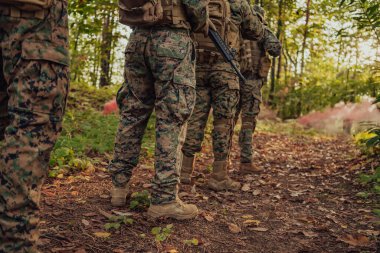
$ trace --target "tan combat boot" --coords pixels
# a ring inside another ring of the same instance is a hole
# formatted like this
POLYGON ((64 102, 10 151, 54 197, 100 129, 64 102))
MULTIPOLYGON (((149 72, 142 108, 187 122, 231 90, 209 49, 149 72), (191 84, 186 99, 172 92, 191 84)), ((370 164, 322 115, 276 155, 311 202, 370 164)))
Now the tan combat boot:
POLYGON ((194 164, 195 160, 194 156, 190 157, 183 155, 182 167, 181 169, 180 178, 180 182, 183 184, 190 184, 191 182, 191 178, 194 168, 194 164))
POLYGON ((251 163, 241 163, 240 168, 240 173, 244 175, 253 174, 258 174, 264 171, 263 170, 263 169, 255 166, 251 163))
POLYGON ((122 207, 126 205, 126 200, 129 193, 129 185, 125 186, 127 187, 116 187, 115 185, 111 191, 111 205, 115 207, 122 207))
POLYGON ((191 204, 187 204, 183 202, 178 198, 174 201, 176 202, 166 204, 156 205, 150 205, 147 215, 153 218, 155 218, 165 217, 166 218, 173 218, 179 220, 183 220, 195 218, 198 214, 198 209, 195 205, 191 204))
POLYGON ((215 161, 213 165, 213 172, 210 177, 208 181, 208 187, 213 190, 216 191, 220 191, 227 190, 236 191, 240 190, 241 186, 242 185, 238 182, 234 181, 228 176, 227 166, 227 162, 225 161, 215 161))

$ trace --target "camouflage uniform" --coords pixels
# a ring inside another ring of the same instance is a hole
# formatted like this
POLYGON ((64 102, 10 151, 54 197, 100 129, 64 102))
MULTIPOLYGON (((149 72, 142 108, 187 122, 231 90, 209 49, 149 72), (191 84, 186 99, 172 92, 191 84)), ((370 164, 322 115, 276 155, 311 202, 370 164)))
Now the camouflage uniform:
MULTIPOLYGON (((278 56, 281 52, 281 43, 267 27, 264 37, 266 44, 253 41, 243 41, 241 48, 241 70, 246 79, 246 83, 240 83, 240 91, 241 99, 235 117, 235 124, 237 121, 241 112, 242 118, 242 126, 239 135, 239 145, 241 149, 241 163, 252 163, 252 137, 256 127, 257 117, 260 112, 260 105, 262 101, 261 89, 265 84, 267 80, 267 76, 270 69, 271 63, 267 52, 273 56, 278 56)), ((265 12, 261 7, 256 5, 253 8, 258 14, 263 23, 265 24, 264 16, 265 12)))
POLYGON ((49 156, 60 131, 69 86, 68 63, 69 65, 68 44, 67 0, 54 0, 51 9, 34 12, 21 11, 9 5, 0 4, 0 130, 0 193, 0 252, 38 252, 34 246, 38 236, 37 230, 40 193, 42 185, 48 169, 49 156))
MULTIPOLYGON (((124 187, 130 180, 133 168, 138 165, 142 139, 149 119, 154 109, 156 114, 156 140, 155 163, 156 174, 153 181, 152 204, 162 204, 174 202, 177 197, 177 185, 179 181, 179 172, 180 158, 179 154, 180 134, 192 112, 195 102, 195 52, 193 43, 190 37, 190 24, 186 22, 179 25, 156 26, 149 28, 135 28, 131 35, 126 49, 125 72, 125 82, 117 94, 117 102, 120 109, 120 123, 116 138, 114 156, 109 166, 109 170, 112 174, 113 182, 116 187, 124 187)), ((205 24, 208 17, 206 10, 206 1, 190 0, 182 0, 193 28, 200 27, 205 24)))
MULTIPOLYGON (((235 72, 229 64, 225 62, 221 55, 218 52, 218 59, 214 62, 209 62, 202 60, 200 64, 197 64, 196 72, 197 78, 197 92, 196 105, 192 116, 188 124, 187 136, 182 150, 185 157, 193 157, 194 154, 201 151, 201 145, 204 138, 204 132, 211 107, 214 119, 214 128, 212 132, 213 147, 215 162, 226 161, 228 158, 230 150, 230 138, 233 128, 234 118, 239 101, 239 79, 235 72)), ((253 11, 252 13, 246 0, 228 0, 231 10, 231 21, 241 32, 245 39, 260 40, 264 33, 263 26, 253 11)), ((213 57, 205 57, 211 61, 213 57)))

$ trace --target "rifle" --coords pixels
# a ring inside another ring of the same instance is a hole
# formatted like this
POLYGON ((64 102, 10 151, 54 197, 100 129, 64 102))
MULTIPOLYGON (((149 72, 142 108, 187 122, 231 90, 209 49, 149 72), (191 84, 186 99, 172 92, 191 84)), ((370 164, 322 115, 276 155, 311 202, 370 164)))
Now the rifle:
POLYGON ((220 36, 218 32, 211 29, 210 28, 208 34, 211 39, 220 52, 223 56, 224 58, 232 67, 241 80, 241 81, 245 83, 246 81, 244 77, 234 62, 234 55, 231 51, 229 47, 226 45, 224 41, 220 36))

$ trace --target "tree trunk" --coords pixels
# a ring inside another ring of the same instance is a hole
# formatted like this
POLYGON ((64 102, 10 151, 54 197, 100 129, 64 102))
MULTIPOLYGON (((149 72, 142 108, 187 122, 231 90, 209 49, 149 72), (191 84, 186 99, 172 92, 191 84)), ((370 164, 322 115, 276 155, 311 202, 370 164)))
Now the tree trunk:
POLYGON ((300 89, 299 103, 297 105, 297 116, 301 116, 302 112, 303 100, 303 78, 305 66, 305 56, 306 46, 309 28, 310 14, 310 10, 311 0, 306 0, 306 8, 305 27, 304 31, 303 40, 301 54, 301 64, 300 77, 299 81, 300 89))
MULTIPOLYGON (((276 60, 274 57, 271 72, 271 80, 269 96, 268 103, 271 106, 275 105, 274 104, 274 98, 276 87, 276 81, 277 83, 280 78, 281 72, 282 59, 282 55, 280 55, 278 60, 277 71, 277 76, 276 73, 276 60)), ((282 34, 283 28, 283 0, 279 0, 278 22, 277 20, 278 27, 276 35, 279 40, 281 41, 282 34)))
POLYGON ((112 39, 112 30, 111 19, 112 11, 108 8, 106 15, 103 25, 102 33, 101 54, 101 70, 100 77, 99 86, 102 87, 110 85, 110 70, 112 39))
POLYGON ((306 10, 305 27, 303 39, 302 49, 301 54, 302 52, 301 59, 301 70, 300 74, 301 78, 303 77, 305 64, 305 53, 307 40, 309 29, 310 14, 310 10, 311 0, 306 0, 306 10))

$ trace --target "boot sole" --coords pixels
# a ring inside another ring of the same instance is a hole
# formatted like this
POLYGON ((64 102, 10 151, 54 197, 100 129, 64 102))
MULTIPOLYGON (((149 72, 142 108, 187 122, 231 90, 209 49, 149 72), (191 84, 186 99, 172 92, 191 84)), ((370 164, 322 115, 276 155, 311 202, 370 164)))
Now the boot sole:
POLYGON ((178 220, 185 220, 194 218, 198 215, 198 211, 195 212, 187 215, 171 214, 158 213, 148 210, 147 214, 152 218, 156 219, 159 218, 165 217, 166 218, 172 218, 178 220))

